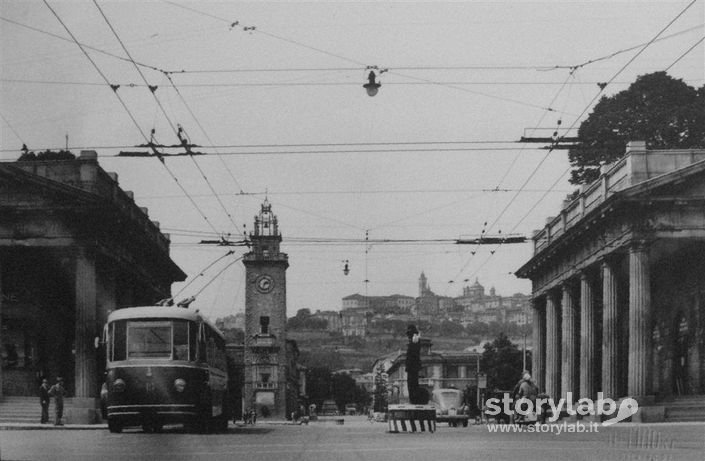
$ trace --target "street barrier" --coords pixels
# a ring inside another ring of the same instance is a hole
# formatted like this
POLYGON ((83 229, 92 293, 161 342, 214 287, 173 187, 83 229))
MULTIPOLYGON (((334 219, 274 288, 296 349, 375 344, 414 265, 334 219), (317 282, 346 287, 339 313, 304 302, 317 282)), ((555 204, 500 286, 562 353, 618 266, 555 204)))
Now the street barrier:
POLYGON ((388 406, 388 424, 390 433, 409 432, 428 432, 433 433, 436 429, 436 414, 435 407, 431 405, 394 404, 388 406))

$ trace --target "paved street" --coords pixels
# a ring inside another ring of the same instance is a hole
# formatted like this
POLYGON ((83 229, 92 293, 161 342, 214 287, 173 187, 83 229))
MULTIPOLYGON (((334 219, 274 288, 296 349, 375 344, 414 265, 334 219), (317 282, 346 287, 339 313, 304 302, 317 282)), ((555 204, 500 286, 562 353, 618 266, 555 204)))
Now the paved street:
POLYGON ((231 427, 228 434, 210 435, 187 434, 174 427, 161 434, 146 434, 136 430, 112 435, 106 430, 0 430, 0 458, 4 460, 157 460, 189 460, 193 459, 258 461, 263 460, 403 460, 407 461, 452 460, 593 460, 703 460, 705 423, 690 424, 682 423, 638 425, 624 424, 602 429, 597 433, 566 433, 558 435, 547 433, 489 433, 485 425, 462 428, 439 427, 437 433, 389 434, 385 423, 370 423, 359 417, 346 417, 344 425, 315 423, 305 426, 258 424, 254 427, 231 427))

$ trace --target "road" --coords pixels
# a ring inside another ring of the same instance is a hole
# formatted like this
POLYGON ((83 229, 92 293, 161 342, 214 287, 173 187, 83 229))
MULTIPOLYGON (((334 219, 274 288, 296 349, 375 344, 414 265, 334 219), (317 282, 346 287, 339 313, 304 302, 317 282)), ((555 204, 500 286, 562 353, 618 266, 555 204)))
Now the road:
POLYGON ((308 426, 259 424, 253 427, 231 427, 227 434, 209 435, 188 434, 174 426, 159 434, 147 434, 137 430, 115 435, 103 430, 0 430, 0 459, 13 461, 42 460, 151 460, 243 460, 247 461, 276 460, 326 461, 333 460, 402 460, 406 461, 481 460, 601 460, 658 461, 703 460, 705 452, 705 424, 625 424, 599 429, 599 433, 490 433, 485 425, 462 428, 439 427, 435 433, 388 433, 385 423, 370 423, 359 417, 346 417, 344 426, 327 423, 312 423, 308 426))

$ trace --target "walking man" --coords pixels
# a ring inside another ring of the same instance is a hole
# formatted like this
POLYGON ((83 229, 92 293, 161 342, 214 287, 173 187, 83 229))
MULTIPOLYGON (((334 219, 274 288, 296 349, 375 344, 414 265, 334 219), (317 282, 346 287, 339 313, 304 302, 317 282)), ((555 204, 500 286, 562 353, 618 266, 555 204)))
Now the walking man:
POLYGON ((56 414, 55 425, 59 426, 63 425, 62 421, 64 405, 64 398, 67 394, 66 390, 63 383, 63 378, 57 376, 57 383, 51 387, 49 391, 49 395, 55 397, 55 408, 56 414))
POLYGON ((42 383, 39 388, 41 411, 41 424, 45 424, 49 422, 49 409, 50 397, 49 393, 50 387, 49 387, 47 379, 42 379, 42 383))

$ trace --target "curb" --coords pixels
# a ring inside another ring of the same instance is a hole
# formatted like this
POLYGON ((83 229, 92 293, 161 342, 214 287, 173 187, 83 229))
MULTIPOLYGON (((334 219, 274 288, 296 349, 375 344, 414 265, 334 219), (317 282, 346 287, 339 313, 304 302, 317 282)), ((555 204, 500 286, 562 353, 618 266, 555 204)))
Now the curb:
POLYGON ((107 430, 107 424, 94 424, 90 425, 84 424, 67 424, 59 426, 51 424, 29 423, 0 423, 0 431, 5 430, 107 430))

